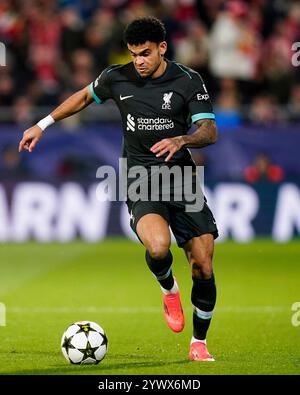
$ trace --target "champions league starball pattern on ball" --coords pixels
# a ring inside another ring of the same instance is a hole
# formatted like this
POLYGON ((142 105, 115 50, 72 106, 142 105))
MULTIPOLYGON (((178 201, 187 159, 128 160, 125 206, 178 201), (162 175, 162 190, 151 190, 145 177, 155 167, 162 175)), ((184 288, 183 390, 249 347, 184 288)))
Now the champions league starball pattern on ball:
POLYGON ((67 328, 62 337, 61 344, 62 352, 67 361, 73 364, 98 364, 106 355, 108 347, 108 340, 103 328, 96 323, 91 321, 80 321, 74 323, 67 328))

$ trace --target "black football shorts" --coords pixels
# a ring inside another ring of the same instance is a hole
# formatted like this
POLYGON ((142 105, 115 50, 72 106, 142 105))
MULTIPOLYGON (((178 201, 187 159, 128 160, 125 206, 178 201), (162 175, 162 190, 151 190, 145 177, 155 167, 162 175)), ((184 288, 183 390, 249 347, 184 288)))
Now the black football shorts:
POLYGON ((191 212, 186 212, 184 204, 178 204, 178 202, 150 201, 143 201, 139 200, 134 202, 127 200, 127 204, 130 217, 130 226, 137 235, 136 227, 139 220, 146 214, 154 213, 163 217, 169 225, 173 233, 179 247, 183 247, 184 244, 192 238, 208 233, 213 235, 216 239, 218 236, 218 231, 214 217, 206 202, 205 202, 201 211, 191 212))

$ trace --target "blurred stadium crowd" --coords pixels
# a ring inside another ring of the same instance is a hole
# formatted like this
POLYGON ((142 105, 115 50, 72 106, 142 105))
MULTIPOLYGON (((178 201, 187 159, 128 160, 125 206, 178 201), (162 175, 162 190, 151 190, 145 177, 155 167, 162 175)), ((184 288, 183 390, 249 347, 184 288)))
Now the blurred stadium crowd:
POLYGON ((289 123, 300 120, 300 68, 292 65, 292 44, 300 40, 300 2, 296 0, 251 0, 247 1, 201 0, 56 0, 1 0, 0 5, 0 39, 7 47, 7 66, 0 68, 0 120, 24 125, 31 124, 45 115, 45 106, 51 109, 75 91, 89 84, 109 64, 130 62, 131 58, 122 40, 123 29, 135 16, 154 15, 163 20, 167 28, 168 58, 189 66, 202 74, 211 94, 219 122, 223 126, 233 127, 248 123, 255 124, 289 123))

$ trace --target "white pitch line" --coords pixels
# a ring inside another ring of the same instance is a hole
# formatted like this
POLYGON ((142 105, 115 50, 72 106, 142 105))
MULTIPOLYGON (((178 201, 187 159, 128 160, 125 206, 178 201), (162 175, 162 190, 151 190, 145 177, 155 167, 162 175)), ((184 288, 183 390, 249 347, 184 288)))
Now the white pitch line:
MULTIPOLYGON (((142 313, 151 314, 160 314, 162 310, 162 306, 152 307, 131 307, 127 306, 119 307, 96 307, 92 306, 82 307, 12 307, 6 306, 6 312, 11 313, 26 314, 30 313, 37 314, 45 314, 52 313, 57 314, 80 313, 112 314, 138 314, 142 313)), ((290 311, 290 307, 286 306, 223 306, 215 309, 215 313, 281 313, 290 311)), ((190 307, 185 310, 192 310, 192 308, 190 307)))

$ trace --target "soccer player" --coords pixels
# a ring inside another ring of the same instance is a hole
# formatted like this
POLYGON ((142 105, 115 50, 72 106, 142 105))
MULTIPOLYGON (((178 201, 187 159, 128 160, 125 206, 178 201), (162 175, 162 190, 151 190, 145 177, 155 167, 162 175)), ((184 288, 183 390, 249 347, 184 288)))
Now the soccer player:
MULTIPOLYGON (((124 137, 124 155, 128 162, 128 169, 138 166, 143 166, 151 176, 151 166, 175 166, 196 168, 188 148, 201 148, 217 142, 217 130, 213 110, 205 85, 199 74, 189 68, 165 58, 167 48, 165 27, 161 21, 153 17, 144 17, 132 21, 125 29, 124 38, 133 60, 126 65, 114 65, 105 69, 94 82, 71 96, 46 117, 25 132, 19 146, 20 152, 24 149, 31 153, 42 136, 44 129, 53 123, 70 116, 82 110, 94 101, 101 104, 108 99, 113 99, 119 108, 122 118, 124 137), (186 134, 193 122, 197 128, 192 134, 186 134)), ((204 199, 201 209, 192 211, 186 210, 185 201, 176 201, 171 193, 170 200, 133 200, 128 197, 127 201, 131 226, 146 249, 146 262, 159 283, 162 291, 165 320, 173 332, 182 332, 185 323, 178 284, 172 273, 172 254, 170 249, 171 240, 170 227, 179 247, 183 248, 191 267, 192 281, 191 301, 193 306, 193 333, 190 345, 189 359, 193 361, 214 361, 207 348, 206 337, 210 324, 216 300, 216 288, 212 264, 215 239, 218 233, 214 218, 204 199)), ((193 182, 198 182, 196 177, 193 182)))

